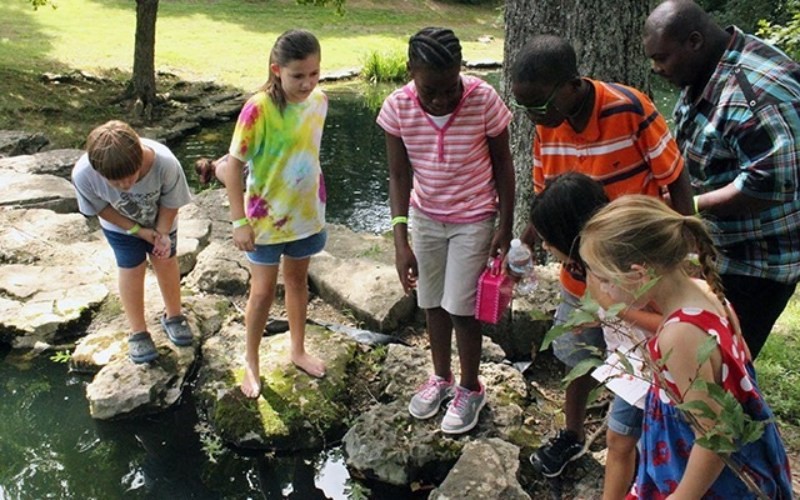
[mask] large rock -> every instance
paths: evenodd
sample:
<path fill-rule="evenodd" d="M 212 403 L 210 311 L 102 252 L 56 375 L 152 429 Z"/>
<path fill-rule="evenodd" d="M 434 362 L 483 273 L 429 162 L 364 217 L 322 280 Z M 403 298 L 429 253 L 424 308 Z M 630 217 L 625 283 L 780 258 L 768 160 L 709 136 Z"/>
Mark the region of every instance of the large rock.
<path fill-rule="evenodd" d="M 37 341 L 51 343 L 71 329 L 76 323 L 85 319 L 87 314 L 102 303 L 110 291 L 101 282 L 103 275 L 97 268 L 86 266 L 51 266 L 45 267 L 15 264 L 0 266 L 0 340 L 18 348 L 32 347 Z"/>
<path fill-rule="evenodd" d="M 262 340 L 260 354 L 262 393 L 258 399 L 247 399 L 239 389 L 244 370 L 241 354 L 244 349 L 244 326 L 235 322 L 224 325 L 219 334 L 208 339 L 203 345 L 204 363 L 198 375 L 195 394 L 199 405 L 218 435 L 227 442 L 241 448 L 280 450 L 317 449 L 343 435 L 345 418 L 348 414 L 348 365 L 353 361 L 356 351 L 356 343 L 344 336 L 312 325 L 307 325 L 305 344 L 308 351 L 324 360 L 327 367 L 324 379 L 315 379 L 297 369 L 290 361 L 288 333 L 276 335 Z"/>
<path fill-rule="evenodd" d="M 398 281 L 395 267 L 365 259 L 340 259 L 324 252 L 312 259 L 309 271 L 309 277 L 323 299 L 330 303 L 350 310 L 357 319 L 363 321 L 367 328 L 382 331 L 393 331 L 403 324 L 414 320 L 415 304 L 413 297 L 404 293 Z"/>
<path fill-rule="evenodd" d="M 518 447 L 498 439 L 491 438 L 468 442 L 464 447 L 460 458 L 440 486 L 431 493 L 430 500 L 523 500 L 531 498 L 522 488 L 517 477 L 520 465 Z"/>
<path fill-rule="evenodd" d="M 417 348 L 393 344 L 389 346 L 380 377 L 387 383 L 379 399 L 391 401 L 387 404 L 377 404 L 359 416 L 344 438 L 348 465 L 366 476 L 397 485 L 407 485 L 414 481 L 439 482 L 460 455 L 462 446 L 473 439 L 484 437 L 497 437 L 513 441 L 523 424 L 523 406 L 528 404 L 527 386 L 521 374 L 508 365 L 489 361 L 481 364 L 481 379 L 487 390 L 487 404 L 482 411 L 477 427 L 464 437 L 455 438 L 442 434 L 439 428 L 441 417 L 420 421 L 410 417 L 407 408 L 408 402 L 414 391 L 432 372 L 429 353 Z M 458 360 L 454 355 L 453 367 L 457 377 Z M 485 345 L 491 347 L 491 342 L 485 338 Z"/>
<path fill-rule="evenodd" d="M 228 296 L 242 295 L 247 293 L 249 284 L 249 265 L 245 255 L 242 251 L 238 250 L 229 242 L 222 242 L 212 241 L 204 250 L 199 253 L 194 269 L 186 278 L 187 285 L 199 291 Z"/>
<path fill-rule="evenodd" d="M 35 263 L 41 261 L 51 264 L 62 262 L 74 263 L 82 258 L 79 252 L 71 252 L 70 245 L 78 241 L 90 240 L 94 231 L 86 218 L 79 214 L 60 214 L 46 209 L 27 209 L 17 210 L 6 208 L 0 208 L 0 262 L 13 263 Z M 86 262 L 96 263 L 92 257 L 84 256 Z"/>
<path fill-rule="evenodd" d="M 0 159 L 0 170 L 9 170 L 20 173 L 35 174 L 45 174 L 52 175 L 69 180 L 73 166 L 84 153 L 84 151 L 79 149 L 59 149 L 33 154 L 27 154 Z"/>
<path fill-rule="evenodd" d="M 21 131 L 0 130 L 0 156 L 9 156 L 33 154 L 39 151 L 50 142 L 42 133 L 32 133 Z"/>
<path fill-rule="evenodd" d="M 171 344 L 165 336 L 151 332 L 157 345 L 159 356 L 154 362 L 143 364 L 134 364 L 125 356 L 118 356 L 102 368 L 87 387 L 86 392 L 91 416 L 96 419 L 108 419 L 131 416 L 162 411 L 175 403 L 181 395 L 187 377 L 199 351 L 199 340 L 189 347 L 177 347 Z M 193 330 L 197 332 L 197 326 L 193 323 Z"/>
<path fill-rule="evenodd" d="M 77 212 L 78 206 L 75 192 L 70 182 L 62 178 L 51 175 L 42 175 L 19 173 L 9 170 L 0 170 L 0 184 L 3 188 L 0 192 L 0 206 L 6 206 L 22 208 L 43 208 L 52 210 L 59 213 L 66 213 Z"/>

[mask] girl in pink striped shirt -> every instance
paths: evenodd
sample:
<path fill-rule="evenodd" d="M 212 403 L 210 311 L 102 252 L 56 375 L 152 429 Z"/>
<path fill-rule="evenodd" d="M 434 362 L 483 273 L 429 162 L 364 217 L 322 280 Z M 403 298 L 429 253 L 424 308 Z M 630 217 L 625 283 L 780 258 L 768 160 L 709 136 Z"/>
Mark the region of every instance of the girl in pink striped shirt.
<path fill-rule="evenodd" d="M 409 404 L 409 411 L 415 418 L 424 419 L 435 416 L 443 401 L 453 396 L 441 425 L 444 433 L 459 434 L 472 430 L 486 401 L 484 388 L 478 378 L 481 348 L 481 326 L 474 316 L 477 280 L 489 257 L 506 251 L 510 242 L 514 199 L 514 171 L 509 147 L 508 130 L 511 114 L 493 88 L 478 78 L 461 74 L 461 49 L 459 40 L 450 29 L 430 27 L 422 30 L 410 38 L 408 67 L 412 80 L 385 100 L 376 122 L 385 130 L 390 177 L 390 199 L 398 275 L 406 293 L 416 288 L 419 308 L 425 309 L 434 373 L 418 390 Z M 456 333 L 460 363 L 460 378 L 458 386 L 451 371 L 451 338 L 453 328 Z M 410 208 L 413 231 L 413 250 L 409 243 L 407 225 Z"/>

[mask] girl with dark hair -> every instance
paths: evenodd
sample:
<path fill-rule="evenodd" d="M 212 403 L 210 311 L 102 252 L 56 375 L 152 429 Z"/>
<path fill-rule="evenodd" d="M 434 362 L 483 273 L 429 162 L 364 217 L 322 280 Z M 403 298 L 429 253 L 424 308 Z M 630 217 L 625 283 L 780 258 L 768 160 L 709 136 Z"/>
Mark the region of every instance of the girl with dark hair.
<path fill-rule="evenodd" d="M 245 368 L 240 390 L 249 398 L 259 397 L 261 390 L 259 359 L 259 346 L 274 297 L 279 267 L 282 255 L 287 312 L 291 334 L 291 361 L 300 369 L 314 377 L 324 377 L 326 367 L 322 361 L 305 351 L 304 342 L 308 295 L 307 280 L 310 257 L 323 249 L 326 241 L 325 224 L 326 192 L 319 159 L 321 137 L 328 106 L 327 98 L 317 87 L 320 74 L 320 44 L 309 31 L 291 30 L 280 35 L 270 53 L 268 81 L 244 105 L 235 128 L 228 155 L 221 173 L 228 194 L 235 247 L 248 253 L 251 275 L 250 290 L 245 315 L 246 339 Z M 244 196 L 242 170 L 246 163 L 249 168 Z"/>
<path fill-rule="evenodd" d="M 514 174 L 508 139 L 508 125 L 512 116 L 492 87 L 476 77 L 461 75 L 461 45 L 452 30 L 432 27 L 423 29 L 409 39 L 408 68 L 412 81 L 385 99 L 377 122 L 385 130 L 389 168 L 389 186 L 397 272 L 407 294 L 416 287 L 418 305 L 425 310 L 434 372 L 412 397 L 409 407 L 411 415 L 422 420 L 434 417 L 445 400 L 454 397 L 441 424 L 442 432 L 458 435 L 473 429 L 486 402 L 485 389 L 478 379 L 481 349 L 481 326 L 474 316 L 477 281 L 489 257 L 506 251 L 510 243 L 514 197 Z M 453 328 L 456 333 L 461 371 L 458 385 L 451 370 L 451 342 Z M 413 251 L 408 238 L 409 224 L 413 229 Z"/>

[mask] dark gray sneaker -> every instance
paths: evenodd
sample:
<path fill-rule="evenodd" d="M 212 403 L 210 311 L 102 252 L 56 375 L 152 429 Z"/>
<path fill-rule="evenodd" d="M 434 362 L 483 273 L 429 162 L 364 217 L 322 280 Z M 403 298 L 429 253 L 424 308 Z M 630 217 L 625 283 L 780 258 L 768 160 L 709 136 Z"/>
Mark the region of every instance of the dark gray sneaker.
<path fill-rule="evenodd" d="M 417 419 L 427 419 L 433 417 L 439 410 L 443 402 L 452 397 L 454 383 L 452 373 L 449 380 L 432 374 L 427 381 L 419 387 L 409 403 L 408 409 L 410 414 Z"/>
<path fill-rule="evenodd" d="M 584 443 L 577 440 L 577 435 L 573 432 L 562 428 L 557 435 L 535 451 L 530 458 L 531 463 L 539 468 L 545 477 L 552 478 L 559 476 L 564 470 L 568 463 L 578 458 L 583 452 Z"/>

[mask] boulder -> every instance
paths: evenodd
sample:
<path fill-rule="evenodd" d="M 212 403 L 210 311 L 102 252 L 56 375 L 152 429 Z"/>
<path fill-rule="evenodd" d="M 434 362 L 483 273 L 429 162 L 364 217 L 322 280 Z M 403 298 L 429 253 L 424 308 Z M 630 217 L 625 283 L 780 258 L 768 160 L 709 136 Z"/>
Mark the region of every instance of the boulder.
<path fill-rule="evenodd" d="M 309 271 L 309 277 L 321 297 L 328 302 L 351 311 L 358 320 L 363 321 L 367 328 L 385 332 L 397 330 L 402 324 L 411 322 L 414 318 L 415 302 L 413 297 L 404 293 L 398 281 L 395 267 L 365 259 L 341 259 L 324 252 L 312 259 Z"/>
<path fill-rule="evenodd" d="M 49 266 L 45 267 L 16 264 L 10 264 L 0 267 L 0 341 L 11 344 L 15 348 L 30 348 L 37 342 L 52 343 L 65 334 L 77 323 L 86 319 L 90 311 L 100 305 L 109 294 L 108 288 L 101 283 L 103 275 L 97 268 L 86 266 Z"/>
<path fill-rule="evenodd" d="M 531 498 L 522 488 L 518 479 L 520 464 L 520 450 L 517 446 L 495 438 L 470 441 L 464 446 L 461 456 L 440 486 L 431 492 L 429 500 L 522 500 Z"/>
<path fill-rule="evenodd" d="M 324 379 L 313 378 L 296 368 L 290 361 L 288 332 L 262 339 L 260 351 L 261 395 L 258 399 L 247 399 L 239 389 L 244 371 L 241 353 L 244 349 L 244 326 L 237 322 L 230 322 L 223 327 L 219 334 L 207 339 L 203 346 L 203 365 L 199 371 L 195 394 L 198 406 L 207 417 L 213 429 L 225 441 L 239 448 L 287 451 L 309 449 L 319 449 L 342 435 L 348 411 L 348 366 L 354 359 L 357 344 L 345 336 L 311 325 L 307 325 L 305 343 L 307 351 L 323 359 L 327 367 Z"/>
<path fill-rule="evenodd" d="M 39 151 L 50 142 L 42 133 L 32 133 L 21 131 L 0 130 L 0 156 L 9 156 L 33 154 Z"/>
<path fill-rule="evenodd" d="M 100 370 L 85 390 L 91 416 L 96 419 L 105 420 L 115 418 L 134 416 L 162 411 L 173 405 L 181 395 L 188 374 L 199 352 L 199 340 L 189 347 L 176 347 L 169 342 L 164 335 L 158 335 L 155 331 L 151 331 L 158 349 L 159 357 L 151 363 L 135 364 L 127 358 L 127 345 L 124 349 L 125 356 L 119 355 Z M 193 330 L 197 332 L 197 325 L 193 324 Z"/>
<path fill-rule="evenodd" d="M 76 195 L 70 182 L 62 178 L 51 175 L 40 175 L 14 172 L 10 170 L 0 170 L 0 185 L 4 186 L 0 194 L 0 206 L 6 206 L 24 208 L 43 208 L 52 210 L 59 213 L 72 213 L 78 210 Z"/>
<path fill-rule="evenodd" d="M 380 377 L 386 383 L 379 400 L 391 402 L 387 404 L 376 404 L 358 417 L 345 436 L 344 442 L 348 466 L 371 478 L 397 485 L 407 485 L 415 481 L 440 482 L 460 454 L 465 443 L 481 437 L 499 437 L 506 440 L 514 439 L 523 424 L 523 407 L 528 404 L 527 386 L 521 374 L 510 366 L 501 363 L 485 362 L 481 365 L 481 379 L 487 390 L 487 404 L 482 411 L 477 427 L 464 437 L 445 436 L 439 429 L 441 416 L 424 421 L 417 420 L 410 416 L 407 409 L 409 399 L 420 384 L 424 382 L 432 371 L 429 353 L 418 348 L 393 344 L 388 347 Z M 457 378 L 458 361 L 454 354 L 453 368 Z M 493 352 L 492 342 L 486 338 L 484 344 Z"/>
<path fill-rule="evenodd" d="M 186 277 L 186 284 L 193 289 L 203 292 L 228 296 L 243 295 L 248 293 L 249 279 L 249 266 L 245 254 L 228 242 L 220 242 L 214 241 L 199 253 L 193 271 Z"/>
<path fill-rule="evenodd" d="M 16 156 L 0 159 L 0 170 L 8 170 L 20 173 L 35 174 L 42 174 L 51 175 L 69 180 L 71 177 L 71 172 L 73 167 L 77 161 L 85 152 L 79 149 L 59 149 L 39 153 Z"/>

